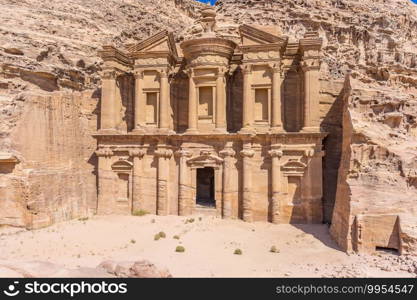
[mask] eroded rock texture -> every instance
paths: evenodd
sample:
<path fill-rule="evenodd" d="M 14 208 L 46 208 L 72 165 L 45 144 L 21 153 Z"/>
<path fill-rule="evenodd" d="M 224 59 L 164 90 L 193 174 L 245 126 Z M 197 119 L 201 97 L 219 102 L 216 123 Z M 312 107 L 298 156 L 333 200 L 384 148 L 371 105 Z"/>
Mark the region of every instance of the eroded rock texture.
<path fill-rule="evenodd" d="M 238 24 L 271 25 L 293 39 L 301 38 L 308 29 L 318 30 L 324 42 L 321 70 L 321 96 L 322 130 L 330 133 L 325 141 L 324 178 L 324 221 L 331 223 L 332 235 L 342 248 L 367 251 L 379 247 L 402 249 L 409 252 L 416 251 L 417 223 L 417 121 L 417 6 L 406 0 L 377 0 L 373 1 L 341 0 L 218 0 L 217 7 L 221 35 L 234 39 Z M 95 211 L 95 159 L 92 154 L 95 146 L 91 134 L 97 127 L 100 60 L 96 57 L 99 46 L 106 43 L 134 43 L 162 29 L 174 29 L 182 35 L 198 35 L 201 30 L 197 25 L 187 30 L 197 15 L 197 5 L 190 0 L 164 0 L 60 1 L 46 2 L 38 0 L 28 1 L 0 0 L 2 21 L 0 28 L 0 107 L 2 114 L 0 125 L 0 150 L 13 154 L 20 162 L 8 164 L 0 170 L 0 223 L 22 226 L 35 226 L 86 214 Z"/>
<path fill-rule="evenodd" d="M 192 22 L 200 5 L 191 0 L 176 1 L 150 0 L 136 1 L 132 0 L 56 1 L 28 1 L 0 0 L 0 12 L 2 23 L 0 27 L 0 184 L 0 224 L 36 228 L 72 218 L 84 217 L 96 211 L 96 158 L 93 153 L 97 145 L 91 135 L 97 128 L 98 105 L 100 94 L 99 72 L 102 64 L 96 53 L 103 44 L 132 43 L 164 29 L 175 29 L 179 32 Z"/>

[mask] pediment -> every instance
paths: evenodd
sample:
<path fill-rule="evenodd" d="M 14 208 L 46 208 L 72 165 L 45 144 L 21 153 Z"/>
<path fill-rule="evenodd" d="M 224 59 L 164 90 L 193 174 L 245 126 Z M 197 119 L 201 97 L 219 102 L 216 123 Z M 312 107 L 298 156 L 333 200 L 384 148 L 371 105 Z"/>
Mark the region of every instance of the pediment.
<path fill-rule="evenodd" d="M 133 165 L 132 163 L 126 160 L 119 160 L 112 164 L 112 169 L 115 171 L 128 171 L 132 169 Z"/>
<path fill-rule="evenodd" d="M 256 46 L 260 45 L 279 44 L 283 44 L 286 42 L 287 38 L 278 35 L 278 31 L 276 31 L 276 34 L 273 34 L 264 30 L 262 30 L 253 26 L 245 25 L 241 25 L 239 28 L 241 39 L 242 46 Z"/>
<path fill-rule="evenodd" d="M 150 37 L 149 38 L 129 47 L 128 49 L 129 53 L 135 53 L 139 52 L 144 53 L 161 53 L 165 52 L 170 54 L 174 56 L 174 57 L 178 57 L 177 49 L 175 43 L 173 34 L 166 30 L 158 33 Z"/>
<path fill-rule="evenodd" d="M 187 162 L 189 165 L 197 167 L 202 166 L 214 166 L 223 163 L 223 159 L 213 154 L 207 152 L 207 154 L 203 150 L 202 152 L 199 156 L 189 159 Z"/>
<path fill-rule="evenodd" d="M 284 175 L 291 176 L 302 176 L 307 166 L 306 164 L 297 159 L 290 159 L 290 160 L 283 165 L 282 165 L 281 169 L 284 171 Z"/>

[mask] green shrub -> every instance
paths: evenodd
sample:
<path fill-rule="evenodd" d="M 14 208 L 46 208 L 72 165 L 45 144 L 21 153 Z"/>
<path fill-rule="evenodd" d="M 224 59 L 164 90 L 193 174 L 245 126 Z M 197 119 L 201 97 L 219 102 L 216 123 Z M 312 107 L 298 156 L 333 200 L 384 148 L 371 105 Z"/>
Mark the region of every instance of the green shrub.
<path fill-rule="evenodd" d="M 161 231 L 160 233 L 159 231 L 159 236 L 162 238 L 166 238 L 166 234 L 165 233 Z"/>
<path fill-rule="evenodd" d="M 242 250 L 240 249 L 235 249 L 234 254 L 237 255 L 242 255 Z"/>
<path fill-rule="evenodd" d="M 137 241 L 133 239 L 132 238 L 130 242 L 133 244 L 137 243 L 135 242 Z"/>
<path fill-rule="evenodd" d="M 160 239 L 160 235 L 158 234 L 157 233 L 154 237 L 155 242 L 156 241 Z"/>
<path fill-rule="evenodd" d="M 182 252 L 180 253 L 185 252 L 185 248 L 182 246 L 177 246 L 175 250 L 177 252 Z"/>
<path fill-rule="evenodd" d="M 180 238 L 180 236 L 176 235 L 175 236 L 174 234 L 173 239 L 175 239 L 179 240 Z"/>
<path fill-rule="evenodd" d="M 148 214 L 149 213 L 145 210 L 139 209 L 141 210 L 136 210 L 132 212 L 132 215 L 135 216 L 143 216 Z"/>
<path fill-rule="evenodd" d="M 275 253 L 280 253 L 280 250 L 274 245 L 270 248 L 270 252 Z"/>

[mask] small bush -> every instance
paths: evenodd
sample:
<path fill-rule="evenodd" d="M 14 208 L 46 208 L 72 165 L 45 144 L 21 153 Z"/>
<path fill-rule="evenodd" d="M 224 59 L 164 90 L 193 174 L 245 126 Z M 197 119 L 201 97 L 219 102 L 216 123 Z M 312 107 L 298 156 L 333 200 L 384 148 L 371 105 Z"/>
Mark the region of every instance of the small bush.
<path fill-rule="evenodd" d="M 145 210 L 139 209 L 141 210 L 136 210 L 132 212 L 132 215 L 135 216 L 143 216 L 148 214 L 149 213 Z"/>
<path fill-rule="evenodd" d="M 179 240 L 180 238 L 180 236 L 176 235 L 175 236 L 174 234 L 173 239 L 175 239 Z"/>
<path fill-rule="evenodd" d="M 280 251 L 276 246 L 272 246 L 270 249 L 270 252 L 275 253 L 280 253 Z"/>
<path fill-rule="evenodd" d="M 160 239 L 160 235 L 158 234 L 157 233 L 154 237 L 155 242 L 156 241 Z"/>
<path fill-rule="evenodd" d="M 191 219 L 187 219 L 185 222 L 185 224 L 190 223 L 192 223 L 196 220 L 194 218 L 189 218 Z"/>
<path fill-rule="evenodd" d="M 160 233 L 159 231 L 159 236 L 162 238 L 166 238 L 166 234 L 165 233 L 161 231 Z"/>
<path fill-rule="evenodd" d="M 84 221 L 86 221 L 90 218 L 87 217 L 83 217 L 78 219 L 80 221 L 86 222 Z"/>
<path fill-rule="evenodd" d="M 137 243 L 135 242 L 137 241 L 133 239 L 132 238 L 130 242 L 133 244 Z"/>
<path fill-rule="evenodd" d="M 177 252 L 182 252 L 180 253 L 185 252 L 185 248 L 182 246 L 177 246 L 175 250 Z"/>
<path fill-rule="evenodd" d="M 242 250 L 240 249 L 235 249 L 234 254 L 237 255 L 242 255 Z"/>

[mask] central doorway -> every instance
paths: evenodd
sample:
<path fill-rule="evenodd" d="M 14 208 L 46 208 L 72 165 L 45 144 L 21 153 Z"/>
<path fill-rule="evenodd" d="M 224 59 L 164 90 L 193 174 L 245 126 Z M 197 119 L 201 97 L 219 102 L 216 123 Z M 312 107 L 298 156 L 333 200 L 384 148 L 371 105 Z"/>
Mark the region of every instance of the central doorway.
<path fill-rule="evenodd" d="M 197 195 L 196 202 L 197 206 L 211 208 L 215 208 L 215 193 L 214 168 L 210 167 L 201 168 L 197 169 Z"/>

